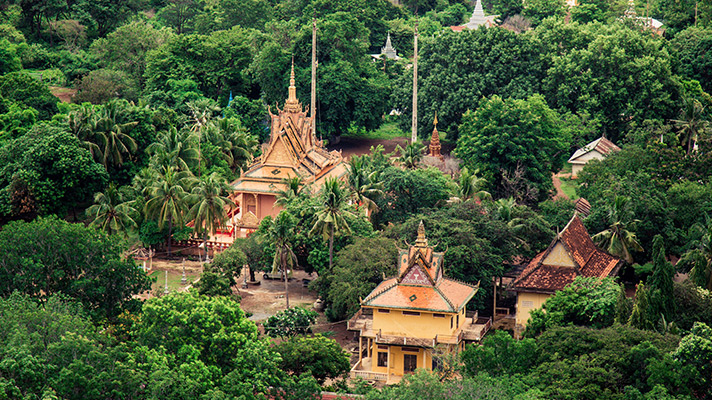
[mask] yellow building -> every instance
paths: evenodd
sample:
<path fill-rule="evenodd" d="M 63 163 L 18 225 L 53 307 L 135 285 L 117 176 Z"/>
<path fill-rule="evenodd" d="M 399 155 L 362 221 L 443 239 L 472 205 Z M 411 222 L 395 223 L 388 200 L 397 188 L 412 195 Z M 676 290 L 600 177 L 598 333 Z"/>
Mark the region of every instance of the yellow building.
<path fill-rule="evenodd" d="M 398 276 L 383 280 L 361 303 L 361 309 L 348 323 L 348 329 L 359 333 L 359 359 L 351 371 L 351 376 L 391 383 L 399 381 L 402 376 L 420 367 L 431 371 L 437 361 L 433 361 L 433 350 L 437 345 L 447 351 L 460 351 L 465 343 L 479 341 L 490 327 L 491 319 L 478 319 L 477 314 L 470 316 L 466 313 L 466 304 L 475 294 L 479 287 L 443 277 L 443 253 L 433 251 L 433 247 L 428 247 L 424 227 L 421 221 L 415 245 L 406 250 L 399 250 Z"/>
<path fill-rule="evenodd" d="M 319 190 L 324 183 L 327 177 L 343 177 L 347 172 L 347 166 L 340 152 L 327 150 L 316 137 L 313 130 L 313 118 L 308 116 L 308 112 L 297 99 L 293 65 L 292 67 L 288 97 L 283 108 L 275 115 L 270 112 L 271 121 L 269 142 L 263 146 L 262 155 L 231 185 L 234 192 L 231 197 L 239 207 L 229 223 L 233 237 L 243 237 L 258 227 L 260 221 L 267 216 L 276 216 L 282 208 L 275 205 L 277 192 L 287 189 L 281 180 L 299 175 L 305 184 L 311 184 L 313 190 Z"/>
<path fill-rule="evenodd" d="M 556 291 L 562 289 L 569 284 L 578 276 L 603 278 L 616 275 L 624 261 L 596 247 L 579 217 L 575 214 L 562 232 L 558 234 L 547 249 L 535 256 L 513 283 L 511 289 L 517 293 L 516 318 L 515 333 L 519 334 L 523 331 L 530 316 L 532 310 L 541 308 L 545 300 Z"/>

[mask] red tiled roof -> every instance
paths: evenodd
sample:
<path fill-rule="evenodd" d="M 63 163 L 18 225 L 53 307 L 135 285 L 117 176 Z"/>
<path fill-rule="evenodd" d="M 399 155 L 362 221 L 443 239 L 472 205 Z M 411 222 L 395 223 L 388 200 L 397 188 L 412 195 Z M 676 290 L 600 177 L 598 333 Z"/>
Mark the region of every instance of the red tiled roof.
<path fill-rule="evenodd" d="M 582 222 L 578 216 L 574 216 L 567 226 L 545 251 L 541 252 L 532 260 L 513 284 L 513 288 L 518 291 L 537 291 L 552 292 L 561 289 L 570 283 L 578 276 L 601 278 L 614 275 L 622 264 L 622 260 L 607 253 L 595 246 Z M 573 260 L 575 267 L 559 266 L 543 264 L 544 260 L 558 242 L 563 244 L 566 251 Z"/>
<path fill-rule="evenodd" d="M 601 137 L 579 149 L 571 156 L 568 162 L 572 162 L 583 155 L 591 151 L 596 150 L 601 154 L 605 156 L 611 153 L 611 152 L 620 150 L 620 148 L 605 137 Z"/>

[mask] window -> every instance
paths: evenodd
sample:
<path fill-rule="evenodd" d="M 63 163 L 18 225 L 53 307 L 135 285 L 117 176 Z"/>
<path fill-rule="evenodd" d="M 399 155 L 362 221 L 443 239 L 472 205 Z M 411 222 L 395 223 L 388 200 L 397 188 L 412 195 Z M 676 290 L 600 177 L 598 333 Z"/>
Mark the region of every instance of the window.
<path fill-rule="evenodd" d="M 411 347 L 402 347 L 402 351 L 407 352 L 419 352 L 419 348 Z"/>
<path fill-rule="evenodd" d="M 378 349 L 381 350 L 388 350 L 388 346 L 382 345 L 378 345 Z"/>
<path fill-rule="evenodd" d="M 406 373 L 415 371 L 415 370 L 417 366 L 417 355 L 413 354 L 405 354 L 404 357 L 404 372 L 407 372 Z"/>
<path fill-rule="evenodd" d="M 450 326 L 452 330 L 453 327 L 453 317 L 451 317 Z"/>
<path fill-rule="evenodd" d="M 441 359 L 438 357 L 433 357 L 432 360 L 432 370 L 437 371 L 443 370 L 442 369 L 443 365 Z"/>
<path fill-rule="evenodd" d="M 457 318 L 457 320 L 456 327 L 459 328 L 459 322 L 460 316 L 458 313 Z"/>
<path fill-rule="evenodd" d="M 446 314 L 437 313 L 433 314 L 433 317 L 438 318 L 443 318 L 447 317 L 444 315 Z"/>
<path fill-rule="evenodd" d="M 378 367 L 387 367 L 388 365 L 388 354 L 385 352 L 378 352 L 378 358 L 377 363 Z"/>
<path fill-rule="evenodd" d="M 388 313 L 391 311 L 387 309 L 378 309 L 378 312 L 381 313 Z"/>
<path fill-rule="evenodd" d="M 402 314 L 405 315 L 416 316 L 420 316 L 420 312 L 404 311 L 402 311 Z"/>

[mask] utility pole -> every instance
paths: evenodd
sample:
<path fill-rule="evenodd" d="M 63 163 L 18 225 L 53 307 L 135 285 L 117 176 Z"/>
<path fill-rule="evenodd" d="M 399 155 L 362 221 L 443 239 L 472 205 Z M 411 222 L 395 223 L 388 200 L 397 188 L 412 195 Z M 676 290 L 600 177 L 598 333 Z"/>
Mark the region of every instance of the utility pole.
<path fill-rule="evenodd" d="M 312 45 L 311 66 L 311 97 L 310 110 L 312 121 L 312 126 L 313 140 L 316 141 L 316 121 L 315 117 L 316 103 L 316 40 L 316 19 L 314 15 L 313 20 Z"/>
<path fill-rule="evenodd" d="M 414 50 L 413 73 L 413 93 L 412 116 L 412 122 L 411 143 L 415 144 L 417 140 L 417 131 L 418 127 L 417 122 L 417 88 L 418 66 L 418 24 L 417 19 L 415 24 L 414 39 Z M 417 14 L 417 8 L 416 10 L 416 16 Z"/>

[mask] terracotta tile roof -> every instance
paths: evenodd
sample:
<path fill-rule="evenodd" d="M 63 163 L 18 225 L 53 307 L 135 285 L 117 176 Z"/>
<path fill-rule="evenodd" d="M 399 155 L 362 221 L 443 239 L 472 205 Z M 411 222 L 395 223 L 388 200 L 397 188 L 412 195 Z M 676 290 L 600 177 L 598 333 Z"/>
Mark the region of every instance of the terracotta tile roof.
<path fill-rule="evenodd" d="M 381 283 L 362 301 L 362 305 L 377 307 L 422 310 L 437 312 L 458 312 L 473 297 L 478 288 L 471 285 L 446 278 L 442 278 L 436 286 L 424 285 L 413 285 L 399 284 L 396 278 L 391 278 Z"/>
<path fill-rule="evenodd" d="M 589 215 L 591 210 L 591 206 L 589 202 L 584 198 L 580 198 L 576 200 L 575 205 L 575 211 L 579 212 L 581 214 L 585 217 Z"/>
<path fill-rule="evenodd" d="M 528 265 L 521 274 L 513 283 L 512 287 L 517 291 L 535 291 L 552 292 L 561 289 L 573 281 L 576 276 L 593 277 L 605 277 L 613 275 L 617 272 L 623 261 L 596 247 L 579 217 L 575 215 L 564 229 L 545 251 L 538 254 Z M 573 260 L 575 265 L 573 267 L 543 264 L 543 262 L 558 242 L 562 243 L 567 253 Z"/>
<path fill-rule="evenodd" d="M 601 137 L 597 139 L 583 147 L 577 150 L 571 157 L 567 162 L 572 162 L 583 155 L 589 152 L 594 150 L 605 156 L 611 153 L 611 152 L 620 150 L 620 148 L 605 137 Z"/>

